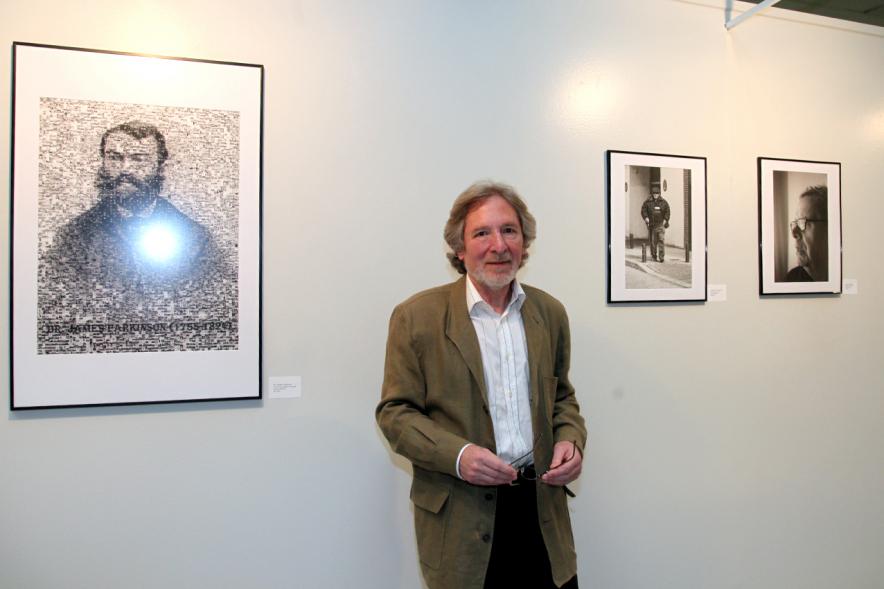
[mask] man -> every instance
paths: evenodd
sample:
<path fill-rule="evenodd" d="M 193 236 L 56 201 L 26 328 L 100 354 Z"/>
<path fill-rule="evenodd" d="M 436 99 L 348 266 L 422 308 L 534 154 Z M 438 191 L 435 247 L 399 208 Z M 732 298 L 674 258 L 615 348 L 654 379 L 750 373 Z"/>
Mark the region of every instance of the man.
<path fill-rule="evenodd" d="M 100 140 L 101 165 L 97 175 L 98 203 L 59 228 L 41 262 L 39 298 L 40 319 L 46 329 L 58 329 L 57 324 L 76 325 L 88 323 L 117 324 L 139 321 L 156 321 L 213 319 L 230 320 L 236 311 L 236 291 L 235 276 L 207 230 L 179 210 L 161 195 L 168 152 L 164 136 L 155 126 L 139 122 L 127 122 L 108 129 Z M 82 337 L 76 337 L 80 343 L 66 349 L 63 341 L 46 348 L 45 353 L 83 351 Z M 171 349 L 156 336 L 156 350 Z M 121 342 L 123 337 L 105 338 L 112 344 Z M 127 345 L 115 351 L 141 351 Z"/>
<path fill-rule="evenodd" d="M 661 197 L 659 184 L 654 183 L 651 187 L 650 197 L 642 204 L 641 214 L 648 228 L 652 259 L 661 263 L 664 261 L 665 249 L 664 239 L 665 235 L 665 229 L 669 227 L 670 209 L 668 202 Z"/>
<path fill-rule="evenodd" d="M 164 137 L 155 126 L 137 122 L 128 122 L 105 131 L 100 144 L 102 163 L 96 183 L 99 190 L 99 200 L 97 204 L 59 229 L 47 258 L 77 286 L 93 289 L 98 286 L 110 290 L 141 289 L 166 286 L 171 287 L 180 280 L 198 278 L 216 262 L 218 255 L 213 241 L 205 228 L 182 213 L 160 194 L 164 178 L 163 173 L 168 154 Z"/>
<path fill-rule="evenodd" d="M 795 248 L 798 260 L 798 265 L 790 270 L 786 277 L 786 282 L 828 281 L 828 238 L 827 215 L 827 186 L 811 186 L 800 195 L 797 218 L 790 223 L 791 233 L 795 241 Z"/>
<path fill-rule="evenodd" d="M 569 377 L 570 333 L 566 312 L 560 302 L 542 291 L 519 283 L 515 276 L 536 233 L 536 222 L 514 189 L 504 184 L 484 182 L 472 185 L 455 200 L 445 230 L 450 262 L 464 277 L 451 284 L 418 293 L 396 307 L 390 321 L 382 395 L 375 417 L 393 449 L 413 462 L 412 497 L 419 554 L 424 578 L 431 589 L 577 588 L 576 559 L 564 486 L 580 476 L 586 431 Z"/>

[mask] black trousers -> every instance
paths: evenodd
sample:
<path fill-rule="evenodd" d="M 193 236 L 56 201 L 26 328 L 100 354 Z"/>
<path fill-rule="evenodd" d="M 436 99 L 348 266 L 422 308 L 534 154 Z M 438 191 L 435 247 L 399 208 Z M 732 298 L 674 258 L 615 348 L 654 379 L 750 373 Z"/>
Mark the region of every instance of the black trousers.
<path fill-rule="evenodd" d="M 498 487 L 497 503 L 491 554 L 483 589 L 557 589 L 553 581 L 548 554 L 540 529 L 536 503 L 536 482 L 520 478 L 515 486 L 503 485 Z M 560 589 L 578 589 L 576 574 Z"/>

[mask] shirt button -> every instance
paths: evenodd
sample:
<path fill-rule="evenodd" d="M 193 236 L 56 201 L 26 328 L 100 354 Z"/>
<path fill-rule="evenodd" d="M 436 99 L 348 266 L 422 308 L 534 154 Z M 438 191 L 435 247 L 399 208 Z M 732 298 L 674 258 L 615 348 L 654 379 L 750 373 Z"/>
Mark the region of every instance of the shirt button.
<path fill-rule="evenodd" d="M 494 496 L 491 492 L 485 494 L 485 499 L 489 501 L 491 501 L 494 497 Z"/>
<path fill-rule="evenodd" d="M 489 533 L 488 535 L 487 533 L 482 536 L 482 541 L 486 543 L 490 542 L 491 537 Z"/>

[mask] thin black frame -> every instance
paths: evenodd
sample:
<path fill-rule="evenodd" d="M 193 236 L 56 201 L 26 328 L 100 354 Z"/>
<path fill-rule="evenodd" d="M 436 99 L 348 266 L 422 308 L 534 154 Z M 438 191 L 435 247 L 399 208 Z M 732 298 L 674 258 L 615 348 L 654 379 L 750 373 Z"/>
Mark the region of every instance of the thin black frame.
<path fill-rule="evenodd" d="M 70 408 L 189 403 L 211 401 L 262 400 L 263 282 L 263 161 L 264 123 L 264 66 L 259 64 L 180 57 L 15 41 L 12 45 L 10 164 L 10 185 L 9 313 L 10 345 L 9 407 L 13 411 L 23 411 Z M 249 152 L 249 171 L 253 173 L 250 186 L 244 190 L 253 198 L 248 206 L 251 256 L 244 264 L 242 256 L 238 257 L 237 271 L 250 265 L 250 288 L 248 312 L 249 342 L 242 354 L 247 363 L 238 357 L 235 364 L 240 371 L 239 389 L 225 395 L 176 393 L 171 397 L 151 399 L 149 391 L 143 399 L 117 401 L 111 398 L 85 402 L 35 402 L 21 401 L 22 394 L 16 395 L 16 376 L 19 376 L 19 393 L 22 379 L 17 362 L 25 353 L 16 349 L 16 261 L 21 252 L 16 252 L 16 228 L 22 226 L 23 220 L 17 219 L 16 198 L 17 177 L 16 172 L 19 141 L 23 134 L 19 129 L 19 118 L 23 109 L 19 108 L 19 80 L 25 76 L 20 74 L 19 53 L 32 50 L 82 53 L 127 58 L 143 63 L 150 62 L 159 68 L 163 64 L 181 63 L 213 69 L 217 66 L 236 68 L 238 72 L 253 72 L 249 85 L 246 111 L 253 120 L 248 133 L 241 133 L 252 141 L 244 150 Z M 116 382 L 117 388 L 132 385 L 132 374 L 122 374 Z M 242 293 L 240 289 L 238 318 L 243 319 Z M 145 352 L 134 356 L 151 356 L 169 354 L 165 352 Z M 210 390 L 211 384 L 201 383 L 203 390 Z M 218 357 L 218 362 L 225 363 L 230 357 Z M 238 192 L 239 203 L 243 203 L 243 194 Z M 114 354 L 92 354 L 92 356 L 114 356 Z M 200 354 L 225 354 L 211 351 Z M 66 356 L 84 356 L 79 353 Z M 240 180 L 244 172 L 240 168 Z M 32 248 L 28 253 L 37 253 Z"/>
<path fill-rule="evenodd" d="M 607 150 L 606 155 L 606 183 L 607 205 L 606 233 L 607 243 L 607 303 L 612 304 L 630 303 L 691 302 L 706 302 L 708 295 L 708 198 L 707 183 L 708 167 L 706 157 L 633 151 Z M 612 185 L 622 179 L 621 173 L 615 170 L 615 166 L 635 166 L 664 168 L 677 166 L 685 170 L 691 169 L 691 239 L 691 286 L 686 288 L 629 289 L 624 285 L 616 284 L 621 277 L 614 265 L 614 258 L 620 251 L 613 234 L 620 221 L 615 221 L 615 216 L 624 211 L 612 198 Z M 616 236 L 625 249 L 626 228 Z M 625 265 L 625 253 L 622 260 L 619 255 L 616 263 Z M 691 296 L 678 296 L 687 290 Z M 698 254 L 702 256 L 702 262 L 695 260 Z M 698 217 L 702 217 L 702 223 L 696 222 Z M 702 174 L 692 173 L 701 170 Z M 701 208 L 700 215 L 695 214 Z"/>
<path fill-rule="evenodd" d="M 841 162 L 768 157 L 757 157 L 758 221 L 758 250 L 759 296 L 782 296 L 812 294 L 840 295 L 842 291 L 843 275 L 843 226 L 841 188 Z M 776 281 L 773 273 L 775 245 L 765 248 L 765 236 L 770 242 L 773 229 L 772 211 L 775 197 L 771 179 L 769 184 L 767 177 L 767 166 L 772 177 L 774 172 L 812 173 L 826 175 L 829 201 L 827 203 L 829 221 L 835 212 L 837 216 L 837 223 L 828 223 L 828 239 L 830 260 L 835 259 L 836 265 L 835 278 L 826 281 L 798 282 Z M 836 191 L 831 190 L 832 186 L 837 187 Z M 836 256 L 830 255 L 836 249 Z"/>

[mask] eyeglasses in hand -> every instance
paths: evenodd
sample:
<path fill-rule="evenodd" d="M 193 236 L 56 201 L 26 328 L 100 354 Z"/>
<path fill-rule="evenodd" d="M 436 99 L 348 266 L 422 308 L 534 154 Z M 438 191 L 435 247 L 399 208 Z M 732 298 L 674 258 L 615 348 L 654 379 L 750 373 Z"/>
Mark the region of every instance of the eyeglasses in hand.
<path fill-rule="evenodd" d="M 537 480 L 537 475 L 535 470 L 531 464 L 520 464 L 527 459 L 538 447 L 540 442 L 543 437 L 543 432 L 536 439 L 533 447 L 526 453 L 509 462 L 509 465 L 518 471 L 520 477 L 525 480 Z M 518 484 L 514 481 L 512 484 Z M 526 467 L 532 466 L 530 469 Z"/>

